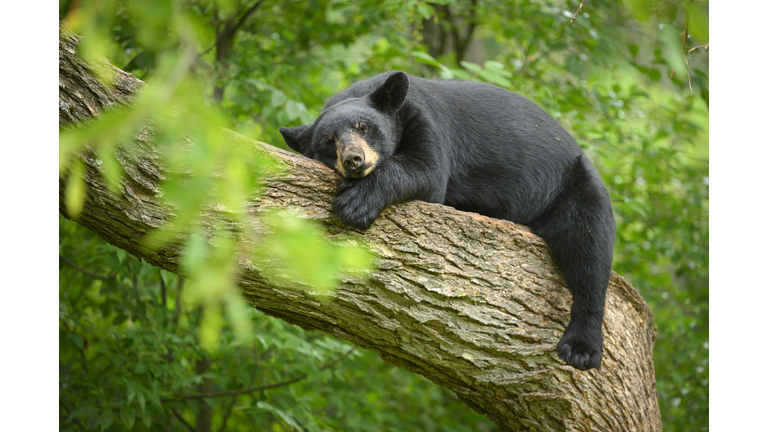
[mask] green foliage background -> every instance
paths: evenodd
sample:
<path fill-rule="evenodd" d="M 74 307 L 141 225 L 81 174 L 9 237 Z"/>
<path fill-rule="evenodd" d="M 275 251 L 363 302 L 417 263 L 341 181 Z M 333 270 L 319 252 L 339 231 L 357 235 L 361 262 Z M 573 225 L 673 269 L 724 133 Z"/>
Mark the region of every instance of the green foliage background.
<path fill-rule="evenodd" d="M 178 231 L 190 228 L 199 209 L 214 200 L 236 209 L 258 185 L 258 173 L 270 164 L 218 143 L 225 141 L 215 132 L 226 126 L 258 140 L 284 146 L 277 127 L 312 122 L 328 97 L 353 82 L 393 68 L 422 76 L 486 81 L 516 91 L 537 102 L 565 126 L 597 166 L 611 192 L 618 228 L 613 268 L 637 288 L 654 311 L 658 333 L 654 363 L 665 431 L 708 431 L 708 241 L 708 51 L 708 6 L 706 2 L 628 1 L 590 1 L 571 23 L 578 1 L 388 0 L 371 1 L 173 0 L 90 1 L 60 2 L 60 16 L 82 38 L 82 55 L 102 54 L 117 66 L 149 82 L 131 113 L 117 113 L 100 126 L 80 131 L 61 131 L 62 167 L 73 163 L 68 155 L 90 142 L 105 163 L 106 177 L 116 189 L 120 174 L 110 156 L 111 142 L 124 141 L 145 118 L 155 118 L 161 142 L 192 134 L 202 151 L 183 157 L 169 147 L 167 161 L 206 174 L 223 165 L 230 175 L 175 190 L 171 179 L 167 195 L 181 207 Z M 60 217 L 60 430 L 328 430 L 371 431 L 392 430 L 491 431 L 496 426 L 464 405 L 456 396 L 420 377 L 383 364 L 376 355 L 324 335 L 309 333 L 241 305 L 224 279 L 204 277 L 221 274 L 232 256 L 205 262 L 205 241 L 188 244 L 190 268 L 200 270 L 194 284 L 141 262 L 104 242 L 77 224 Z M 334 268 L 365 267 L 363 255 L 319 242 L 312 250 Z M 287 224 L 276 238 L 313 239 L 315 227 Z M 464 52 L 456 43 L 439 44 L 440 36 L 455 34 L 473 41 Z M 315 286 L 328 285 L 336 271 L 318 280 L 298 270 L 296 276 Z M 291 253 L 289 241 L 275 241 L 265 253 Z M 76 210 L 80 199 L 74 186 L 68 204 Z M 166 114 L 169 108 L 192 116 Z M 221 235 L 218 250 L 228 250 Z M 212 190 L 210 196 L 191 191 Z"/>

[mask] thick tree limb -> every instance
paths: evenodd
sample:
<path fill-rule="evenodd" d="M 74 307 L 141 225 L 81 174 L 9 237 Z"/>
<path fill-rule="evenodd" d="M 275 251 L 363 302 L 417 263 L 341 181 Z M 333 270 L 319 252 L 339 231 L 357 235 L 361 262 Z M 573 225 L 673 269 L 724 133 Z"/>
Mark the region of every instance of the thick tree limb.
<path fill-rule="evenodd" d="M 333 196 L 335 174 L 317 162 L 265 145 L 261 146 L 283 162 L 289 174 L 268 180 L 260 195 L 251 202 L 249 212 L 254 215 L 267 206 L 293 207 L 305 216 L 323 222 L 330 236 L 351 236 L 363 239 L 379 255 L 377 269 L 369 280 L 344 278 L 332 298 L 321 300 L 299 289 L 272 285 L 247 263 L 243 263 L 238 282 L 246 299 L 258 309 L 309 330 L 321 330 L 364 347 L 376 350 L 386 362 L 422 375 L 454 392 L 470 406 L 494 420 L 505 431 L 661 431 L 652 355 L 656 333 L 651 312 L 637 292 L 623 278 L 614 274 L 609 285 L 604 326 L 605 343 L 602 371 L 579 371 L 560 362 L 554 349 L 569 319 L 570 297 L 551 259 L 544 241 L 512 223 L 418 201 L 387 208 L 371 229 L 363 233 L 342 229 L 331 218 L 330 203 Z M 152 145 L 146 134 L 138 136 L 140 150 L 136 156 L 118 155 L 127 175 L 120 196 L 112 195 L 99 179 L 97 163 L 84 157 L 91 170 L 86 175 L 88 196 L 78 221 L 109 242 L 153 264 L 173 272 L 179 272 L 179 251 L 173 245 L 151 251 L 139 242 L 149 231 L 163 226 L 171 212 L 160 202 L 158 182 L 164 173 L 151 159 Z M 121 71 L 114 88 L 103 87 L 75 55 L 76 39 L 63 33 L 60 39 L 60 124 L 87 119 L 112 104 L 125 104 L 142 82 Z M 60 178 L 60 212 L 67 217 L 63 196 L 67 179 Z"/>

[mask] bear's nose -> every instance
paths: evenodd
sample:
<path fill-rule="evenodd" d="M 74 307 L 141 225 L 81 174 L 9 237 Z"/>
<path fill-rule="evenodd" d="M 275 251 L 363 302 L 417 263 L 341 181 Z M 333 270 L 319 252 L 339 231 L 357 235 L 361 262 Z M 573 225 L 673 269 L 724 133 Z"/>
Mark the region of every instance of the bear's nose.
<path fill-rule="evenodd" d="M 363 165 L 364 161 L 364 156 L 362 153 L 352 152 L 347 152 L 344 156 L 342 161 L 344 168 L 351 171 L 355 170 L 359 168 Z"/>

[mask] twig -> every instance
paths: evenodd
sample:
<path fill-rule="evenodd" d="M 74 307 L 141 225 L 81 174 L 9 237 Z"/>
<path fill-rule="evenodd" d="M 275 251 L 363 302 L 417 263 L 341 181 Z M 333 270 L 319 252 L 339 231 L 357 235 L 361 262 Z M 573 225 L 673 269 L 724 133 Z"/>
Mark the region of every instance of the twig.
<path fill-rule="evenodd" d="M 356 346 L 354 346 L 344 354 L 343 355 L 328 363 L 322 366 L 319 370 L 323 370 L 327 369 L 345 359 L 350 355 L 356 350 Z"/>
<path fill-rule="evenodd" d="M 289 385 L 307 378 L 309 374 L 305 373 L 297 377 L 289 380 L 268 385 L 239 390 L 235 390 L 211 393 L 202 393 L 176 396 L 161 399 L 162 402 L 166 402 L 174 400 L 198 399 L 223 397 L 257 392 L 259 391 L 281 387 Z M 357 347 L 353 347 L 344 354 L 319 368 L 320 371 L 327 369 L 341 361 L 342 361 L 354 352 Z"/>
<path fill-rule="evenodd" d="M 293 379 L 269 385 L 246 389 L 209 393 L 203 393 L 183 395 L 174 397 L 162 398 L 160 401 L 165 402 L 176 400 L 198 399 L 211 398 L 224 397 L 250 393 L 256 392 L 264 390 L 286 386 L 302 380 L 309 376 L 305 373 Z"/>
<path fill-rule="evenodd" d="M 79 266 L 72 261 L 60 254 L 59 256 L 61 260 L 62 260 L 69 265 L 85 274 L 98 279 L 110 279 L 115 277 L 118 273 L 114 273 L 109 275 L 103 275 L 89 271 Z"/>
<path fill-rule="evenodd" d="M 182 311 L 183 305 L 183 301 L 182 297 L 184 284 L 184 278 L 178 275 L 177 283 L 176 296 L 175 300 L 174 313 L 171 319 L 171 331 L 175 331 Z"/>
<path fill-rule="evenodd" d="M 238 22 L 237 22 L 232 30 L 232 34 L 233 33 L 239 29 L 251 14 L 263 4 L 264 0 L 259 0 L 248 10 L 241 16 Z"/>
<path fill-rule="evenodd" d="M 703 45 L 696 46 L 688 50 L 687 53 L 691 53 L 693 51 L 697 49 L 701 49 L 708 50 L 708 43 L 707 43 Z"/>
<path fill-rule="evenodd" d="M 651 13 L 651 15 L 653 15 L 660 10 L 660 8 L 668 2 L 668 0 L 663 0 Z M 670 6 L 672 6 L 671 4 Z"/>
<path fill-rule="evenodd" d="M 165 313 L 167 313 L 167 297 L 166 286 L 161 271 L 158 272 L 159 276 L 161 291 L 161 300 L 163 308 Z"/>
<path fill-rule="evenodd" d="M 218 432 L 224 432 L 226 429 L 227 423 L 232 411 L 233 407 L 236 402 L 238 395 L 234 395 L 231 400 L 224 413 L 221 425 Z M 248 388 L 252 386 L 255 380 L 256 376 L 258 372 L 258 364 L 257 341 L 254 337 L 252 348 L 254 352 L 254 360 L 255 366 L 250 378 L 248 385 Z"/>
<path fill-rule="evenodd" d="M 194 427 L 183 418 L 173 407 L 169 407 L 172 412 L 182 424 L 184 424 L 191 432 L 195 432 L 196 431 L 195 427 Z"/>
<path fill-rule="evenodd" d="M 584 1 L 586 0 L 582 0 L 577 10 L 570 21 L 570 23 L 574 22 L 581 11 L 584 5 Z"/>
<path fill-rule="evenodd" d="M 690 91 L 692 92 L 692 88 L 690 74 L 690 69 L 689 64 L 687 59 L 687 55 L 685 47 L 688 37 L 688 17 L 686 17 L 684 24 L 683 32 L 681 34 L 681 49 L 683 57 L 685 62 L 688 81 Z"/>

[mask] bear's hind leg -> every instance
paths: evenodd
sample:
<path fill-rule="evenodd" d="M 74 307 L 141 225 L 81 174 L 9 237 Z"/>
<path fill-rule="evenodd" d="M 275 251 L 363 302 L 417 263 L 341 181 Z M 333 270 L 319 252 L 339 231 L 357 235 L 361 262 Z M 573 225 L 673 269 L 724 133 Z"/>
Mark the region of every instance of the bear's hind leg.
<path fill-rule="evenodd" d="M 573 297 L 570 321 L 557 347 L 557 353 L 566 363 L 582 370 L 593 368 L 600 370 L 603 344 L 602 327 L 606 292 L 611 272 L 613 244 L 615 237 L 615 224 L 610 204 L 610 199 L 594 169 L 590 166 L 585 166 L 581 160 L 577 160 L 572 171 L 569 186 L 543 219 L 532 225 L 533 232 L 542 237 L 548 245 Z"/>

